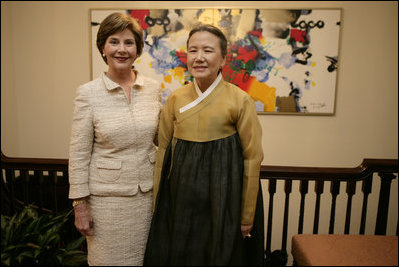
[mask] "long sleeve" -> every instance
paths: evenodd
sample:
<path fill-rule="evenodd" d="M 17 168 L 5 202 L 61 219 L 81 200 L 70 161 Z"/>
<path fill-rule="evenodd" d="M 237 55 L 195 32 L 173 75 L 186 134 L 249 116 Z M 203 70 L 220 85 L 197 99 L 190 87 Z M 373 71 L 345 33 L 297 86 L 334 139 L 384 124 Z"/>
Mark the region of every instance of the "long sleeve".
<path fill-rule="evenodd" d="M 160 182 L 163 162 L 166 149 L 173 136 L 175 115 L 174 117 L 174 103 L 172 95 L 166 102 L 161 112 L 159 125 L 158 136 L 158 149 L 156 157 L 156 161 L 154 171 L 154 180 L 153 189 L 154 207 L 155 209 L 155 204 Z"/>
<path fill-rule="evenodd" d="M 261 143 L 262 135 L 262 130 L 257 115 L 254 102 L 249 95 L 233 84 L 221 82 L 210 95 L 199 104 L 183 113 L 178 113 L 180 108 L 195 100 L 195 91 L 192 84 L 190 84 L 173 92 L 166 102 L 160 118 L 158 138 L 159 143 L 154 174 L 154 206 L 159 188 L 164 157 L 166 149 L 169 143 L 173 138 L 198 142 L 206 142 L 230 136 L 237 132 L 239 134 L 243 151 L 244 163 L 243 185 L 241 206 L 242 208 L 241 220 L 242 224 L 252 224 L 254 217 L 256 205 L 256 201 L 259 188 L 259 176 L 260 166 L 263 159 L 263 152 Z"/>
<path fill-rule="evenodd" d="M 69 194 L 69 198 L 73 199 L 76 198 L 84 197 L 90 194 L 88 185 L 89 175 L 89 166 L 91 158 L 94 134 L 93 121 L 93 116 L 87 95 L 86 97 L 84 87 L 79 87 L 77 90 L 77 95 L 74 104 L 74 111 L 70 144 L 69 151 L 69 181 L 70 187 Z"/>
<path fill-rule="evenodd" d="M 261 163 L 263 159 L 263 153 L 261 141 L 262 137 L 262 129 L 259 122 L 253 100 L 248 95 L 244 101 L 239 114 L 236 127 L 240 137 L 243 151 L 244 163 L 243 185 L 242 198 L 242 209 L 241 224 L 252 224 L 254 217 L 259 186 L 259 175 Z"/>

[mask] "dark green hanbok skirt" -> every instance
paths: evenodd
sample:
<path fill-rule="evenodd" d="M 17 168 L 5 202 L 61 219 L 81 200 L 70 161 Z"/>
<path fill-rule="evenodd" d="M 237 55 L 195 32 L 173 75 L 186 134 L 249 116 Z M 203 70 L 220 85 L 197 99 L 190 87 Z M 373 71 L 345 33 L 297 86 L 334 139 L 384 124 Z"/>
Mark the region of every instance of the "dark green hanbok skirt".
<path fill-rule="evenodd" d="M 171 143 L 167 148 L 162 169 L 161 180 L 144 259 L 144 265 L 183 265 L 187 266 L 198 265 L 211 265 L 215 266 L 228 265 L 263 265 L 264 259 L 264 228 L 263 205 L 261 186 L 258 194 L 256 211 L 253 230 L 251 232 L 252 237 L 243 239 L 241 233 L 241 201 L 243 177 L 243 160 L 241 144 L 238 133 L 225 138 L 207 142 L 194 142 L 177 139 L 172 158 Z"/>

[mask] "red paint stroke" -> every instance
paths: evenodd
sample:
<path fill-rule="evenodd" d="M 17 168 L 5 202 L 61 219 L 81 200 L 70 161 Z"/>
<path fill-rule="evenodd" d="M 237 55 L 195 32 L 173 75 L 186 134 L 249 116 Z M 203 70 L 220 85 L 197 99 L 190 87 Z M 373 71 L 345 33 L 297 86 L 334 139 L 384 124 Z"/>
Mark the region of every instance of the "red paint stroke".
<path fill-rule="evenodd" d="M 246 63 L 250 60 L 255 61 L 258 56 L 258 54 L 257 50 L 252 47 L 248 46 L 244 46 L 246 47 L 239 47 L 238 49 L 237 56 L 233 59 L 237 60 L 241 60 L 244 62 L 242 63 Z"/>
<path fill-rule="evenodd" d="M 291 29 L 290 32 L 290 39 L 294 39 L 295 41 L 300 42 L 305 44 L 307 41 L 307 35 L 306 31 L 304 31 L 296 29 Z"/>
<path fill-rule="evenodd" d="M 243 90 L 247 92 L 248 91 L 253 80 L 253 79 L 257 79 L 256 78 L 252 76 L 247 72 L 238 72 L 233 70 L 227 65 L 225 65 L 222 70 L 223 77 L 229 81 L 229 82 L 234 84 L 241 88 Z"/>
<path fill-rule="evenodd" d="M 183 64 L 187 65 L 187 56 L 186 52 L 180 51 L 175 51 L 177 57 Z"/>
<path fill-rule="evenodd" d="M 246 34 L 251 35 L 257 38 L 258 39 L 259 39 L 264 36 L 262 36 L 262 31 L 260 28 L 259 30 L 251 31 Z"/>
<path fill-rule="evenodd" d="M 133 18 L 137 19 L 140 24 L 141 28 L 144 30 L 146 30 L 149 26 L 145 21 L 145 17 L 148 16 L 149 16 L 150 11 L 148 10 L 132 10 L 131 9 L 130 14 Z"/>

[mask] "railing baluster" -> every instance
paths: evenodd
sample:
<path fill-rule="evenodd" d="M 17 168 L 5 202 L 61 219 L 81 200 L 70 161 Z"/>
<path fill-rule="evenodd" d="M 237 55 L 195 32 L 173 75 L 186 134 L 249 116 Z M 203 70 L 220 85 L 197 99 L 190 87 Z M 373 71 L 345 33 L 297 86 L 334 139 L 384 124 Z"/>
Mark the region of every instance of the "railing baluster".
<path fill-rule="evenodd" d="M 304 217 L 305 199 L 306 195 L 308 192 L 308 183 L 310 183 L 306 180 L 301 180 L 300 183 L 300 191 L 301 195 L 300 208 L 299 220 L 298 227 L 298 234 L 302 234 L 303 232 L 303 225 Z"/>
<path fill-rule="evenodd" d="M 287 237 L 288 226 L 289 216 L 289 202 L 290 194 L 292 191 L 292 180 L 285 180 L 285 188 L 284 186 L 285 196 L 284 214 L 283 227 L 282 244 L 282 248 L 281 250 L 283 255 L 288 253 L 286 251 Z"/>
<path fill-rule="evenodd" d="M 53 201 L 52 201 L 54 205 L 53 213 L 55 216 L 58 212 L 57 194 L 57 184 L 58 180 L 57 173 L 56 171 L 49 171 L 49 177 L 50 181 L 52 184 L 52 189 Z"/>
<path fill-rule="evenodd" d="M 345 222 L 345 227 L 344 234 L 349 234 L 350 226 L 351 214 L 352 202 L 352 198 L 356 191 L 356 182 L 354 181 L 348 181 L 347 184 L 346 192 L 348 196 L 347 205 L 346 215 Z"/>
<path fill-rule="evenodd" d="M 39 207 L 39 213 L 43 213 L 43 193 L 44 195 L 43 188 L 43 182 L 44 180 L 43 175 L 43 171 L 35 170 L 34 172 L 34 176 L 38 183 L 39 201 L 38 205 Z"/>
<path fill-rule="evenodd" d="M 6 170 L 6 176 L 7 182 L 9 186 L 10 194 L 9 196 L 11 211 L 12 212 L 14 213 L 16 210 L 15 203 L 14 205 L 15 193 L 14 187 L 15 183 L 15 171 L 13 170 Z"/>
<path fill-rule="evenodd" d="M 321 181 L 319 180 L 315 182 L 316 201 L 315 208 L 314 221 L 313 234 L 317 234 L 318 232 L 319 219 L 320 209 L 320 197 L 324 190 L 324 181 Z"/>
<path fill-rule="evenodd" d="M 8 192 L 9 190 L 7 189 L 5 171 L 2 170 L 1 173 L 2 173 L 1 178 L 1 196 L 0 194 L 1 200 L 1 206 L 2 212 L 9 213 L 9 206 L 10 204 L 7 198 L 8 198 Z"/>
<path fill-rule="evenodd" d="M 334 232 L 335 217 L 336 201 L 337 195 L 339 194 L 340 188 L 340 181 L 332 181 L 330 191 L 332 196 L 332 200 L 330 216 L 329 230 L 329 234 L 333 234 Z"/>
<path fill-rule="evenodd" d="M 265 250 L 266 257 L 269 257 L 271 254 L 271 245 L 272 231 L 272 227 L 273 207 L 273 203 L 274 195 L 276 191 L 276 180 L 274 179 L 270 179 L 269 182 L 268 190 L 269 194 L 269 203 L 267 231 L 266 248 L 266 252 Z"/>
<path fill-rule="evenodd" d="M 365 179 L 362 183 L 363 200 L 362 207 L 361 221 L 360 225 L 359 234 L 364 235 L 365 233 L 365 227 L 367 214 L 368 198 L 368 197 L 372 190 L 372 179 L 373 175 L 371 172 Z"/>
<path fill-rule="evenodd" d="M 375 234 L 378 235 L 385 235 L 386 233 L 387 221 L 389 205 L 390 194 L 391 182 L 396 176 L 394 174 L 390 173 L 385 173 L 379 172 L 378 175 L 380 176 L 381 180 L 381 184 L 379 198 L 377 216 L 376 224 L 375 229 Z"/>
<path fill-rule="evenodd" d="M 1 178 L 1 196 L 0 194 L 1 200 L 1 211 L 7 214 L 9 213 L 9 206 L 10 204 L 7 198 L 8 198 L 8 191 L 6 183 L 5 171 L 2 170 L 1 173 L 2 173 Z"/>
<path fill-rule="evenodd" d="M 24 188 L 24 200 L 26 204 L 30 203 L 30 197 L 29 178 L 29 174 L 27 170 L 21 170 L 20 173 L 20 178 Z"/>
<path fill-rule="evenodd" d="M 68 186 L 69 189 L 69 174 L 67 170 L 66 171 L 62 171 L 62 183 L 66 185 L 64 186 Z M 72 200 L 67 197 L 67 198 L 69 202 L 69 206 L 73 205 L 72 204 Z"/>
<path fill-rule="evenodd" d="M 68 177 L 69 177 L 68 175 L 68 171 L 64 171 L 61 173 L 63 173 L 62 178 L 63 176 L 64 180 L 65 178 L 68 183 Z"/>

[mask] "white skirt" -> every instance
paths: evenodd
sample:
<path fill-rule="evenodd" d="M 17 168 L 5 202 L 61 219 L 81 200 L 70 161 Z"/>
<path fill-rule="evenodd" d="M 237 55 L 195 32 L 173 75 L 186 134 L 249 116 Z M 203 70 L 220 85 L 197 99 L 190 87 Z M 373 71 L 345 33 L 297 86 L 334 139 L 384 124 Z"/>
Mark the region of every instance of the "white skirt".
<path fill-rule="evenodd" d="M 143 265 L 143 261 L 152 215 L 152 191 L 143 193 L 139 190 L 137 194 L 133 196 L 127 197 L 90 196 L 89 205 L 94 224 L 94 236 L 87 236 L 87 243 L 88 253 L 87 257 L 89 266 L 138 266 Z"/>

